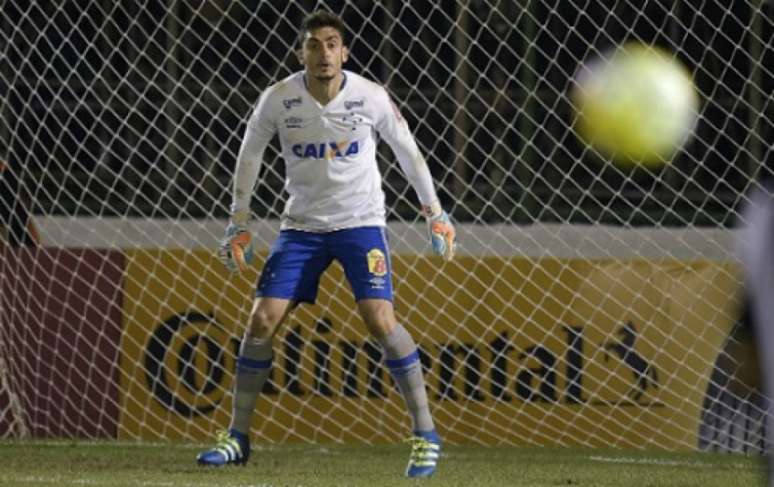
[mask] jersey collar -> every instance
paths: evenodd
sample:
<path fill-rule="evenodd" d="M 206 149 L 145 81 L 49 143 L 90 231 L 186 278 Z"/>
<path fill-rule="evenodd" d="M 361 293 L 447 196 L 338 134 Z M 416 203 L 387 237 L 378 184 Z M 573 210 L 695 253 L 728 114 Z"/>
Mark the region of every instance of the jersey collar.
<path fill-rule="evenodd" d="M 348 80 L 347 76 L 346 71 L 342 71 L 343 79 L 340 88 L 340 92 L 343 90 L 346 85 Z M 303 82 L 305 89 L 309 90 L 308 89 L 308 86 L 306 74 L 307 73 L 303 72 L 302 77 Z"/>
<path fill-rule="evenodd" d="M 323 106 L 309 93 L 307 79 L 305 70 L 303 71 L 301 76 L 304 88 L 305 94 L 319 106 L 324 110 L 328 106 L 330 106 L 332 102 L 340 97 L 345 90 L 348 82 L 347 71 L 342 70 L 343 79 L 341 85 L 337 94 L 329 103 Z"/>

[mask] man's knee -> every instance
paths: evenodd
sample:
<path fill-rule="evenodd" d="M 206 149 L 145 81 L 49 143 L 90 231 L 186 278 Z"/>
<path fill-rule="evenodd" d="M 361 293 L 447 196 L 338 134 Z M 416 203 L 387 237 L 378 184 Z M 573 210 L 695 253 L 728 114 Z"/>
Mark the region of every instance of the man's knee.
<path fill-rule="evenodd" d="M 393 306 L 389 301 L 375 300 L 367 300 L 359 303 L 359 305 L 362 317 L 371 335 L 378 337 L 382 337 L 389 334 L 393 330 L 397 323 L 394 314 Z"/>
<path fill-rule="evenodd" d="M 257 338 L 269 338 L 275 333 L 289 311 L 289 306 L 271 305 L 264 304 L 259 301 L 253 307 L 250 318 L 250 335 Z"/>

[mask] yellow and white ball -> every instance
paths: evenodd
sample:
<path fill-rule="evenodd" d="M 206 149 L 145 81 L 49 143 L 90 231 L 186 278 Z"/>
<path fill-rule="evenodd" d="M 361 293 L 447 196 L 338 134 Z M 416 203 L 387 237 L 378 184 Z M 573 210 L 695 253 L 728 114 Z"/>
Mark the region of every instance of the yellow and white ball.
<path fill-rule="evenodd" d="M 577 132 L 584 141 L 620 165 L 633 164 L 656 167 L 668 161 L 689 137 L 695 127 L 699 105 L 699 98 L 689 72 L 673 55 L 657 48 L 635 43 L 630 43 L 581 67 L 571 94 L 577 114 Z"/>

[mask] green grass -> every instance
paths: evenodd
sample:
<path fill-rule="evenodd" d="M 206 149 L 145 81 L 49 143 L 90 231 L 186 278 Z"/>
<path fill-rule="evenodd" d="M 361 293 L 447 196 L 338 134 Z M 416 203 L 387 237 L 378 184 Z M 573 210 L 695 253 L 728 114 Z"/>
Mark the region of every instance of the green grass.
<path fill-rule="evenodd" d="M 437 475 L 427 480 L 406 480 L 402 475 L 408 455 L 407 445 L 281 445 L 255 448 L 247 467 L 202 468 L 195 465 L 194 458 L 201 446 L 174 444 L 123 444 L 111 442 L 34 442 L 0 442 L 0 485 L 4 487 L 58 486 L 141 487 L 198 487 L 403 486 L 416 485 L 439 486 L 583 486 L 640 487 L 675 486 L 718 487 L 763 485 L 765 471 L 759 457 L 729 455 L 563 449 L 457 446 L 446 446 Z"/>

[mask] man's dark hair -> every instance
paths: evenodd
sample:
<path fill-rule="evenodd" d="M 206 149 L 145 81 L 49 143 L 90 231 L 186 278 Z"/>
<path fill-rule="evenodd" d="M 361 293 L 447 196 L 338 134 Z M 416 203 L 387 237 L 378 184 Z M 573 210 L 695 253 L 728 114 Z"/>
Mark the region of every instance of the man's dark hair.
<path fill-rule="evenodd" d="M 299 34 L 299 41 L 302 46 L 307 32 L 325 27 L 331 27 L 335 29 L 340 33 L 342 40 L 346 45 L 346 28 L 344 23 L 340 17 L 327 11 L 317 11 L 305 17 L 303 21 Z"/>

